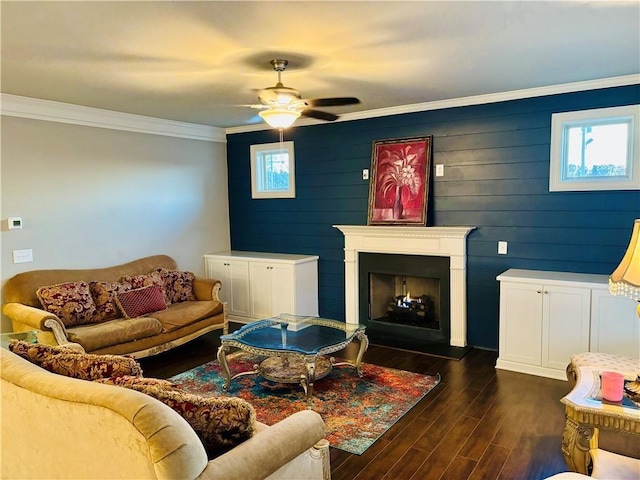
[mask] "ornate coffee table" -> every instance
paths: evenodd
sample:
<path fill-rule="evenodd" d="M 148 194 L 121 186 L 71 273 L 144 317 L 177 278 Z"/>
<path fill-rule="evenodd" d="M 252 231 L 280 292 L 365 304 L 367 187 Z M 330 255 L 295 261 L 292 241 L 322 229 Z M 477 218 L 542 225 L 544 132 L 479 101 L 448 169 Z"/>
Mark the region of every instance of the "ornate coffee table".
<path fill-rule="evenodd" d="M 308 399 L 313 395 L 313 382 L 326 376 L 334 366 L 350 366 L 356 369 L 358 376 L 362 378 L 361 360 L 369 344 L 364 325 L 352 324 L 316 317 L 307 317 L 282 314 L 277 317 L 253 322 L 228 335 L 222 335 L 217 357 L 225 376 L 224 390 L 228 389 L 231 381 L 240 376 L 258 374 L 271 381 L 282 383 L 300 383 Z M 254 370 L 238 373 L 232 376 L 227 361 L 227 354 L 232 346 L 247 352 L 268 357 L 258 365 L 254 365 Z M 324 356 L 340 350 L 352 342 L 354 338 L 358 339 L 360 346 L 355 363 L 347 362 L 336 363 L 334 358 L 328 358 Z"/>

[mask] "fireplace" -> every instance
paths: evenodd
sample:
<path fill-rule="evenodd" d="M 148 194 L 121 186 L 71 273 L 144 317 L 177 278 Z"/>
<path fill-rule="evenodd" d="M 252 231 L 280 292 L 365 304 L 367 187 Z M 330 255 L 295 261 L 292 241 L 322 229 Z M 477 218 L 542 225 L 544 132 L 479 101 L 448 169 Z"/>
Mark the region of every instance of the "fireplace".
<path fill-rule="evenodd" d="M 399 329 L 410 331 L 409 339 L 416 342 L 443 342 L 454 347 L 466 347 L 466 236 L 476 227 L 420 227 L 335 225 L 345 235 L 345 315 L 347 323 L 366 323 L 368 335 L 376 333 L 375 337 L 398 341 Z M 369 299 L 372 293 L 376 296 L 397 297 L 402 293 L 403 277 L 407 291 L 416 296 L 429 296 L 434 303 L 433 309 L 437 318 L 437 326 L 433 321 L 428 325 L 401 325 L 379 315 L 388 305 L 382 307 L 375 303 L 371 308 Z M 366 267 L 371 258 L 374 263 L 383 262 L 372 268 Z M 370 307 L 374 316 L 370 316 Z"/>
<path fill-rule="evenodd" d="M 418 349 L 423 342 L 449 343 L 450 331 L 449 258 L 433 256 L 367 253 L 360 252 L 358 257 L 359 281 L 359 323 L 367 325 L 367 333 L 373 343 L 411 349 Z"/>

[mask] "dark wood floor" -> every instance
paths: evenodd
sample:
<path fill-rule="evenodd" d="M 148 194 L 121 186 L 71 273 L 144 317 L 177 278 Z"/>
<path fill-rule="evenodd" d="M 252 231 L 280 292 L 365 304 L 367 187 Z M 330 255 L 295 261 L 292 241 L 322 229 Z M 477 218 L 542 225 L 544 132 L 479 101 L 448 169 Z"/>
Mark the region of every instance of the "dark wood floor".
<path fill-rule="evenodd" d="M 359 457 L 331 447 L 331 468 L 333 480 L 371 479 L 460 480 L 520 479 L 525 480 L 542 479 L 567 469 L 560 448 L 562 430 L 564 425 L 564 410 L 559 401 L 569 390 L 567 382 L 494 369 L 497 356 L 495 352 L 474 349 L 459 361 L 371 345 L 364 358 L 364 362 L 425 374 L 440 372 L 442 382 Z M 141 361 L 145 376 L 166 378 L 214 359 L 219 342 L 215 332 L 172 351 Z M 615 451 L 640 456 L 640 449 L 631 438 L 618 437 L 600 439 L 601 447 L 607 440 Z M 355 359 L 357 349 L 355 344 L 335 356 Z"/>

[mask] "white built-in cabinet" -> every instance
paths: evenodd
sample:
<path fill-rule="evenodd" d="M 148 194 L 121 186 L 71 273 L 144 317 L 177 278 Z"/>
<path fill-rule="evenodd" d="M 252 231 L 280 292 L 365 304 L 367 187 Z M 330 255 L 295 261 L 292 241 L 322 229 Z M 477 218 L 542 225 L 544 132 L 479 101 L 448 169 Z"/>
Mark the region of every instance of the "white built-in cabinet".
<path fill-rule="evenodd" d="M 608 291 L 608 276 L 600 275 L 511 269 L 496 277 L 500 282 L 500 312 L 499 357 L 495 368 L 566 380 L 565 371 L 572 354 L 591 351 L 617 354 L 632 357 L 640 356 L 640 320 L 636 317 L 636 303 L 628 298 L 611 296 Z"/>
<path fill-rule="evenodd" d="M 239 321 L 249 321 L 271 317 L 284 313 L 313 316 L 318 316 L 318 271 L 317 266 L 318 256 L 237 251 L 227 251 L 204 255 L 205 273 L 208 278 L 220 279 L 222 285 L 220 296 L 223 301 L 227 302 L 229 317 Z"/>

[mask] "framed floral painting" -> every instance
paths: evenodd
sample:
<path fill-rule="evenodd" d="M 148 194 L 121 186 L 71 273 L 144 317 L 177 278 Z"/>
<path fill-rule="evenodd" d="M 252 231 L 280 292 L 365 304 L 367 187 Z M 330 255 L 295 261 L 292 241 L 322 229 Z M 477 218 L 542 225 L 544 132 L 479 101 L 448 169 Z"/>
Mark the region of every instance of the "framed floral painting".
<path fill-rule="evenodd" d="M 407 225 L 426 226 L 426 221 L 429 179 L 431 167 L 432 145 L 432 136 L 373 141 L 371 177 L 368 211 L 368 225 Z"/>

